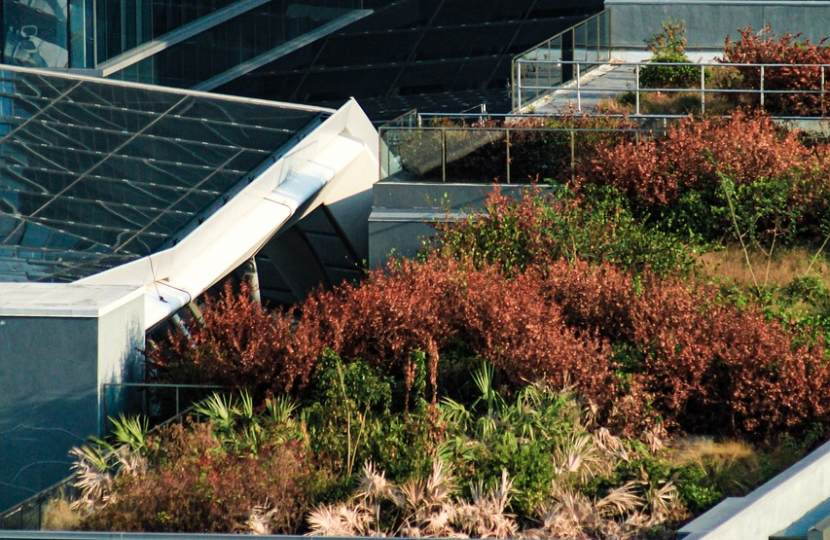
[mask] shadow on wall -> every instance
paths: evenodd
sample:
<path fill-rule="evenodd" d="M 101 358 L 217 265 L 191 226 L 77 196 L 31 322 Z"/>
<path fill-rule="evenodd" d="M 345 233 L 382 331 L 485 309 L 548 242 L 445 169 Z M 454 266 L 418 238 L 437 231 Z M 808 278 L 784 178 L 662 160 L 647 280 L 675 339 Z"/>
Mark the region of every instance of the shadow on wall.
<path fill-rule="evenodd" d="M 68 451 L 91 435 L 101 436 L 103 395 L 102 384 L 135 380 L 141 374 L 139 349 L 144 348 L 143 296 L 99 318 L 31 317 L 0 317 L 0 425 L 0 512 L 64 479 L 71 474 Z M 113 395 L 113 411 L 132 410 L 136 403 L 134 392 L 123 389 Z"/>

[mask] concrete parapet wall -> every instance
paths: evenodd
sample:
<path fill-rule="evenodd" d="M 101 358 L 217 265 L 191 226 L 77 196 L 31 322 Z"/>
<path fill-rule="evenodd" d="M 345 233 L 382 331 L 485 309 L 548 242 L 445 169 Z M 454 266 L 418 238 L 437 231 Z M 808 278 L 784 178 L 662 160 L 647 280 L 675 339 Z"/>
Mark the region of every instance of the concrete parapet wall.
<path fill-rule="evenodd" d="M 611 36 L 612 50 L 645 50 L 644 40 L 661 31 L 661 22 L 673 18 L 685 21 L 688 49 L 718 51 L 723 50 L 724 40 L 728 34 L 732 40 L 739 38 L 738 29 L 751 25 L 755 29 L 760 30 L 769 23 L 772 31 L 777 37 L 788 32 L 801 33 L 815 43 L 830 35 L 830 28 L 827 23 L 830 18 L 830 1 L 800 1 L 727 0 L 723 1 L 703 0 L 606 0 L 605 4 L 611 11 Z"/>
<path fill-rule="evenodd" d="M 372 268 L 382 267 L 389 257 L 414 257 L 437 232 L 434 225 L 440 222 L 452 221 L 471 212 L 483 210 L 487 196 L 495 189 L 492 184 L 439 183 L 385 180 L 375 184 L 373 191 L 373 209 L 369 221 L 369 263 Z M 499 188 L 503 194 L 519 198 L 530 186 L 517 184 L 501 184 Z"/>
<path fill-rule="evenodd" d="M 102 436 L 103 383 L 139 382 L 139 350 L 145 347 L 144 306 L 144 290 L 130 287 L 63 285 L 35 283 L 1 283 L 0 288 L 0 512 L 69 476 L 71 461 L 68 451 L 91 435 Z M 127 392 L 117 391 L 110 395 L 109 412 L 114 415 L 129 409 L 131 396 Z"/>
<path fill-rule="evenodd" d="M 765 540 L 800 519 L 806 513 L 830 497 L 830 441 L 797 463 L 742 499 L 728 499 L 684 527 L 678 533 L 678 537 L 687 540 Z"/>

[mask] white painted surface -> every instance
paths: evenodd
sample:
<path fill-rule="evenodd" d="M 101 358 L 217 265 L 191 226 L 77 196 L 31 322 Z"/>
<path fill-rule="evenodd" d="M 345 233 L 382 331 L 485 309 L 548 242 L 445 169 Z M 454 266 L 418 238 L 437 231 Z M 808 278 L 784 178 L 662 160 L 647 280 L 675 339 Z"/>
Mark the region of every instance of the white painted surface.
<path fill-rule="evenodd" d="M 686 525 L 681 531 L 690 533 L 683 540 L 767 540 L 770 536 L 787 527 L 830 496 L 830 442 L 828 442 L 788 469 L 742 499 L 741 509 L 733 512 L 726 512 L 710 520 L 704 515 Z M 725 504 L 736 504 L 732 501 Z"/>
<path fill-rule="evenodd" d="M 95 318 L 100 317 L 144 295 L 144 288 L 127 285 L 102 285 L 27 283 L 0 283 L 0 316 L 33 317 L 66 317 Z"/>
<path fill-rule="evenodd" d="M 288 223 L 300 207 L 308 211 L 325 201 L 319 195 L 331 184 L 356 182 L 352 163 L 361 163 L 358 185 L 363 191 L 378 179 L 377 148 L 377 133 L 356 102 L 350 101 L 302 140 L 297 148 L 275 162 L 191 233 L 171 248 L 116 268 L 85 278 L 79 284 L 145 286 L 145 324 L 149 328 L 170 316 L 256 253 L 277 231 Z M 348 128 L 351 124 L 364 137 L 355 137 Z"/>

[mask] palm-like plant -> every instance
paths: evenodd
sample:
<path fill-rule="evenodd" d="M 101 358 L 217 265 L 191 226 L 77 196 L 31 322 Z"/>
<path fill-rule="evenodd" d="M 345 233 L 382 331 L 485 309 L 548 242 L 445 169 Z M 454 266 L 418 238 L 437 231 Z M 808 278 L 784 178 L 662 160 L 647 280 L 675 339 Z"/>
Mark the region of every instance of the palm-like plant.
<path fill-rule="evenodd" d="M 76 473 L 75 487 L 80 490 L 82 496 L 72 503 L 72 510 L 83 509 L 89 511 L 106 505 L 111 500 L 115 478 L 121 475 L 139 475 L 144 473 L 148 465 L 146 460 L 148 424 L 147 420 L 139 417 L 132 418 L 121 415 L 117 418 L 109 418 L 113 426 L 112 433 L 112 443 L 95 437 L 90 438 L 90 444 L 71 449 L 69 454 L 76 459 L 72 467 Z"/>
<path fill-rule="evenodd" d="M 378 471 L 370 462 L 364 464 L 357 489 L 348 502 L 337 505 L 317 507 L 309 516 L 310 535 L 325 536 L 394 536 L 439 537 L 458 536 L 459 532 L 453 529 L 452 524 L 458 516 L 453 497 L 456 490 L 451 470 L 437 457 L 433 462 L 432 473 L 426 478 L 412 479 L 399 485 L 389 482 L 382 471 Z"/>

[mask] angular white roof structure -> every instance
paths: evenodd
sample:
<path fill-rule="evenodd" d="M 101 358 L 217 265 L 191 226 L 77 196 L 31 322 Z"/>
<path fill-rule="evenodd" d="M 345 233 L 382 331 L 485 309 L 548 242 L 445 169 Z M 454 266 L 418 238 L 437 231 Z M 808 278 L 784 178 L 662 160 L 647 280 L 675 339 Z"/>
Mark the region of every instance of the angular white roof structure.
<path fill-rule="evenodd" d="M 142 380 L 139 350 L 144 347 L 146 332 L 168 318 L 267 246 L 269 265 L 287 264 L 282 283 L 299 292 L 311 280 L 327 262 L 308 241 L 305 246 L 295 240 L 318 235 L 331 257 L 338 242 L 350 258 L 333 260 L 335 275 L 357 270 L 352 262 L 367 257 L 371 188 L 379 174 L 377 131 L 354 100 L 334 110 L 119 82 L 3 65 L 0 70 L 0 511 L 69 475 L 68 447 L 104 430 L 106 417 L 123 409 L 131 400 L 129 389 L 118 385 Z M 308 215 L 311 225 L 294 233 Z"/>

